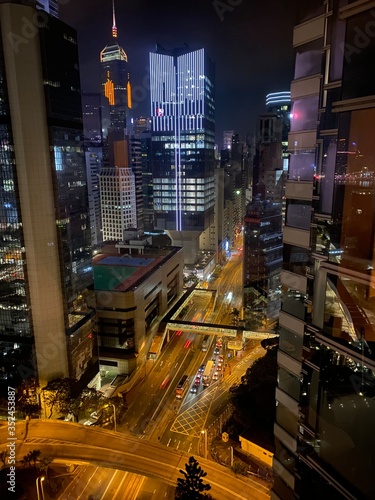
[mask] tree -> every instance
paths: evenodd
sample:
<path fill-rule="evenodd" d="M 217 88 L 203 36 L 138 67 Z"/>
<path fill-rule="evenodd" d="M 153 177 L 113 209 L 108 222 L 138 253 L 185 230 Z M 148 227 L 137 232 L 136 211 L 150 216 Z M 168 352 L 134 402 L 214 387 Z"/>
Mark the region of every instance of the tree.
<path fill-rule="evenodd" d="M 58 378 L 49 382 L 47 386 L 43 388 L 43 392 L 44 404 L 49 408 L 50 412 L 48 418 L 51 418 L 54 412 L 59 413 L 67 413 L 71 399 L 71 390 L 74 380 L 67 378 Z"/>
<path fill-rule="evenodd" d="M 4 468 L 6 467 L 6 459 L 8 456 L 8 451 L 5 450 L 0 452 L 0 459 L 2 463 Z"/>
<path fill-rule="evenodd" d="M 31 458 L 30 454 L 31 452 L 28 453 L 28 454 L 24 456 L 21 460 L 22 465 L 26 465 L 30 466 L 31 464 Z"/>
<path fill-rule="evenodd" d="M 34 467 L 36 467 L 36 463 L 39 458 L 40 454 L 41 456 L 41 451 L 39 450 L 34 450 L 30 452 L 29 451 L 30 461 L 33 462 Z"/>
<path fill-rule="evenodd" d="M 198 462 L 192 455 L 186 465 L 185 463 L 185 471 L 181 469 L 179 472 L 185 477 L 183 478 L 178 478 L 175 498 L 182 500 L 198 500 L 206 498 L 202 492 L 210 490 L 211 486 L 207 483 L 204 483 L 202 478 L 206 477 L 207 473 L 203 471 Z"/>
<path fill-rule="evenodd" d="M 43 473 L 48 477 L 48 471 L 49 465 L 53 462 L 53 458 L 47 456 L 40 458 L 40 459 L 37 467 L 39 471 Z"/>

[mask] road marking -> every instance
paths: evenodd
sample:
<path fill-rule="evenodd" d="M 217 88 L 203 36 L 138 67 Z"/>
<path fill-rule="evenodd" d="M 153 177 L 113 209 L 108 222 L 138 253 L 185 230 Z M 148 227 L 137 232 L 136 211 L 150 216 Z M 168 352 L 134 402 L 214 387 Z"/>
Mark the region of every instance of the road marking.
<path fill-rule="evenodd" d="M 112 499 L 113 500 L 117 495 L 120 490 L 121 487 L 122 489 L 122 485 L 126 478 L 129 473 L 123 471 L 124 473 L 123 477 L 117 489 L 116 489 Z"/>
<path fill-rule="evenodd" d="M 171 438 L 170 438 L 167 444 L 168 447 L 171 441 Z"/>
<path fill-rule="evenodd" d="M 88 480 L 86 484 L 84 489 L 83 489 L 81 493 L 77 499 L 78 500 L 82 497 L 82 493 L 83 494 L 85 490 L 88 486 L 91 480 L 96 473 L 96 472 L 99 468 L 100 467 L 96 467 L 93 473 Z"/>
<path fill-rule="evenodd" d="M 107 487 L 104 492 L 102 496 L 101 495 L 100 500 L 102 500 L 104 497 L 113 480 L 115 476 L 119 471 L 120 470 L 116 470 L 114 474 L 113 474 L 111 479 L 108 483 Z"/>
<path fill-rule="evenodd" d="M 178 450 L 180 445 L 180 441 L 181 442 L 179 439 L 176 449 L 177 450 Z"/>

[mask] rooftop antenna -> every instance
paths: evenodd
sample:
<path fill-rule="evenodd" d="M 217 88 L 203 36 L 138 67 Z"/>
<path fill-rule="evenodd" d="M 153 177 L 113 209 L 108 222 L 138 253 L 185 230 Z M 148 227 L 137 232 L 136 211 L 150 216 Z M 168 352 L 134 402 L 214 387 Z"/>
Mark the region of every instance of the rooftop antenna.
<path fill-rule="evenodd" d="M 117 29 L 115 15 L 115 9 L 114 0 L 112 0 L 113 13 L 113 17 L 112 34 L 113 38 L 117 38 Z"/>

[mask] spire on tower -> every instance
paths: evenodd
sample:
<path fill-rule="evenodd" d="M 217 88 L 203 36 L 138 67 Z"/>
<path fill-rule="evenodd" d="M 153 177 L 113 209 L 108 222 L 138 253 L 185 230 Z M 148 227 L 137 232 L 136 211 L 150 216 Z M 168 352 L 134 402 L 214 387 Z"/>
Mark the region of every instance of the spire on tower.
<path fill-rule="evenodd" d="M 113 38 L 117 38 L 117 29 L 115 15 L 115 9 L 114 0 L 112 0 L 113 12 L 113 17 L 112 34 Z"/>

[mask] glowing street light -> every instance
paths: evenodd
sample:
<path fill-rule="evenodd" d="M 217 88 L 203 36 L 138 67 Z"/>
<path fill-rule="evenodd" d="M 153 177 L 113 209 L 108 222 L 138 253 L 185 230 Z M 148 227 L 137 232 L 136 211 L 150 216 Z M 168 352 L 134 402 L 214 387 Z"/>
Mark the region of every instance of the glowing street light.
<path fill-rule="evenodd" d="M 36 478 L 36 483 L 37 499 L 40 500 L 45 500 L 43 485 L 43 480 L 44 482 L 45 478 L 44 476 L 40 476 Z"/>

